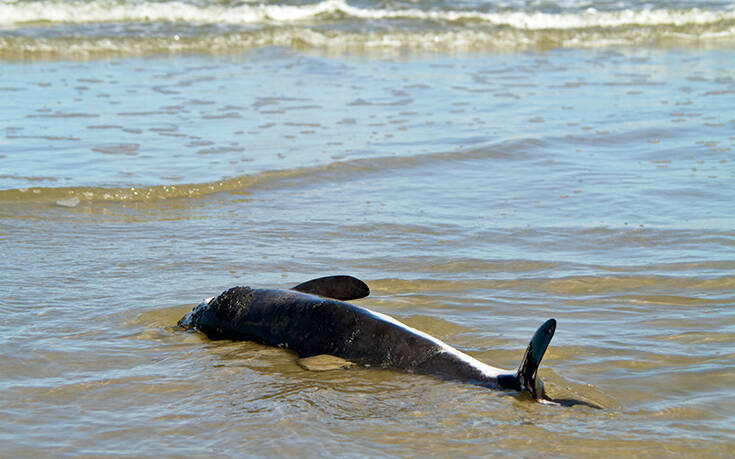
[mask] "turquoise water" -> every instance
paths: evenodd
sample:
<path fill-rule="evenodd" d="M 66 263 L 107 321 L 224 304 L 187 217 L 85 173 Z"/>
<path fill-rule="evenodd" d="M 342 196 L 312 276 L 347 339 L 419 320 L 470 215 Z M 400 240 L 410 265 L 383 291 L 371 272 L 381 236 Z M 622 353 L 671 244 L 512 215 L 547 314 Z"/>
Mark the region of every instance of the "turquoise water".
<path fill-rule="evenodd" d="M 735 126 L 731 4 L 726 2 L 657 4 L 581 2 L 484 4 L 323 3 L 278 9 L 275 5 L 208 3 L 96 3 L 7 2 L 0 4 L 0 291 L 0 439 L 8 456 L 347 456 L 630 455 L 729 456 L 733 449 L 735 306 Z M 198 302 L 235 285 L 288 287 L 317 276 L 346 273 L 370 284 L 372 295 L 356 303 L 393 316 L 495 366 L 514 368 L 535 328 L 551 316 L 560 324 L 539 373 L 552 396 L 586 400 L 604 409 L 548 407 L 508 393 L 374 368 L 319 372 L 303 370 L 291 352 L 243 342 L 215 341 L 176 328 L 176 322 Z M 688 18 L 684 23 L 665 22 L 676 14 Z M 502 44 L 501 37 L 515 37 L 513 47 Z M 189 4 L 200 20 L 186 19 Z M 432 50 L 423 39 L 440 37 Z"/>

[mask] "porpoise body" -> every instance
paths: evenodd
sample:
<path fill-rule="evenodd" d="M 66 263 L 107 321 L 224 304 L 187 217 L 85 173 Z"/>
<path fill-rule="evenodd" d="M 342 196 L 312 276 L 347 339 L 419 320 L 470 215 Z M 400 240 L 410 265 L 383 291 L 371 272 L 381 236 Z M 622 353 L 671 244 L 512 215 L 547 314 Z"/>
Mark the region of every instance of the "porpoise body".
<path fill-rule="evenodd" d="M 542 382 L 537 377 L 537 369 L 555 330 L 556 320 L 550 319 L 541 325 L 532 338 L 517 370 L 505 370 L 483 363 L 428 334 L 408 326 L 388 315 L 346 302 L 367 296 L 370 290 L 365 283 L 351 276 L 331 276 L 312 280 L 290 289 L 267 289 L 244 287 L 235 287 L 210 300 L 201 303 L 179 321 L 179 326 L 200 331 L 213 339 L 249 340 L 295 351 L 301 358 L 322 355 L 335 356 L 363 366 L 375 366 L 437 376 L 503 390 L 528 391 L 533 398 L 542 401 L 546 400 Z"/>

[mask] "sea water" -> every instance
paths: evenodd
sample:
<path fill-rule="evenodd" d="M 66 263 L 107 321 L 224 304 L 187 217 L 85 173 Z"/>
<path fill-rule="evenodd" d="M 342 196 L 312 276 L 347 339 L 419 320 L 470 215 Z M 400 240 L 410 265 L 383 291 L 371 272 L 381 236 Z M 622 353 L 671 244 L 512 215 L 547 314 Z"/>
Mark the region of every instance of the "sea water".
<path fill-rule="evenodd" d="M 728 456 L 735 447 L 735 275 L 735 4 L 730 2 L 442 1 L 205 2 L 58 1 L 0 2 L 0 416 L 0 439 L 5 456 L 316 456 L 661 455 Z M 552 397 L 583 399 L 604 409 L 549 407 L 513 394 L 376 368 L 310 372 L 297 365 L 295 353 L 244 342 L 214 341 L 176 328 L 176 321 L 200 301 L 234 285 L 289 287 L 328 274 L 353 274 L 371 285 L 372 295 L 356 303 L 392 316 L 496 367 L 515 368 L 534 329 L 550 316 L 559 326 L 539 373 Z"/>

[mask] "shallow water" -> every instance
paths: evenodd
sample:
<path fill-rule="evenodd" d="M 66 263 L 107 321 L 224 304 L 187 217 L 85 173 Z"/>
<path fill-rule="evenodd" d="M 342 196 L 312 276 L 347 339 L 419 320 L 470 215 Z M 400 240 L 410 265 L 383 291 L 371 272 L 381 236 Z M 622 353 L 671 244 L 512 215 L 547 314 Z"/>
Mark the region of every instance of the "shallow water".
<path fill-rule="evenodd" d="M 735 275 L 735 129 L 733 52 L 727 46 L 613 47 L 567 46 L 552 50 L 479 49 L 426 52 L 333 53 L 329 48 L 263 47 L 178 56 L 166 51 L 112 51 L 90 61 L 58 52 L 49 60 L 11 58 L 0 62 L 0 289 L 0 440 L 8 457 L 79 455 L 172 456 L 341 456 L 634 455 L 729 456 L 735 447 Z M 432 378 L 372 368 L 314 372 L 302 369 L 291 352 L 244 342 L 215 341 L 175 328 L 177 320 L 201 300 L 234 285 L 289 287 L 312 277 L 342 273 L 357 275 L 371 285 L 372 295 L 355 303 L 392 315 L 494 366 L 515 368 L 534 329 L 550 316 L 560 324 L 539 373 L 552 397 L 584 399 L 604 409 L 544 407 L 521 396 Z M 582 2 L 566 2 L 567 14 L 586 7 Z M 20 38 L 17 24 L 2 33 Z M 730 5 L 710 3 L 726 13 Z"/>

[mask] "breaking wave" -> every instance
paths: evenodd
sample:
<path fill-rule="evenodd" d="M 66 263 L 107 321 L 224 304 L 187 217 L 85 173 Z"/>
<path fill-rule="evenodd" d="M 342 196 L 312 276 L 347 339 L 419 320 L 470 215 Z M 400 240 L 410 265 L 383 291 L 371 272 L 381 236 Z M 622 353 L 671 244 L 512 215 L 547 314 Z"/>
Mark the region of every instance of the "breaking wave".
<path fill-rule="evenodd" d="M 628 9 L 617 11 L 599 11 L 591 7 L 581 11 L 556 13 L 515 11 L 489 12 L 436 9 L 424 10 L 416 8 L 362 8 L 349 5 L 345 0 L 325 0 L 317 3 L 302 5 L 199 5 L 176 1 L 130 3 L 112 0 L 73 1 L 45 0 L 47 1 L 7 3 L 0 4 L 0 25 L 11 26 L 38 23 L 145 22 L 183 22 L 197 24 L 291 24 L 295 22 L 320 21 L 349 18 L 368 20 L 373 19 L 404 19 L 421 21 L 460 22 L 472 21 L 527 30 L 594 28 L 608 28 L 637 25 L 642 26 L 668 26 L 703 25 L 735 21 L 734 9 L 716 11 L 693 8 L 685 10 L 659 9 Z"/>

